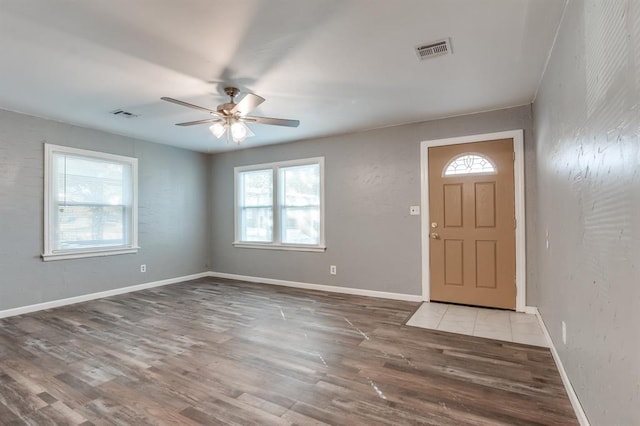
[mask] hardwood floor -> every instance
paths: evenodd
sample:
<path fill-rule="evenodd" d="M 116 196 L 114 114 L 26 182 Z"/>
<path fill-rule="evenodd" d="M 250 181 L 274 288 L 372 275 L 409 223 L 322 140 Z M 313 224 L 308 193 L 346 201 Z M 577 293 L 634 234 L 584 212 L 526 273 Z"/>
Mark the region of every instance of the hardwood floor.
<path fill-rule="evenodd" d="M 81 424 L 85 425 L 200 424 L 302 424 L 371 424 L 495 425 L 578 424 L 548 349 L 410 327 L 402 325 L 418 306 L 414 303 L 335 294 L 207 278 L 0 320 L 0 424 Z"/>

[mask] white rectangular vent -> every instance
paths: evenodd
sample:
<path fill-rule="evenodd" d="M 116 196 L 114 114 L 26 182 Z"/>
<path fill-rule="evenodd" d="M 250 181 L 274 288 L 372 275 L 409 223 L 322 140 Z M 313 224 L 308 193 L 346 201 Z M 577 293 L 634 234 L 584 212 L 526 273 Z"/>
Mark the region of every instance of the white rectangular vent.
<path fill-rule="evenodd" d="M 449 38 L 414 47 L 419 60 L 423 60 L 434 57 L 453 53 L 452 52 Z"/>
<path fill-rule="evenodd" d="M 127 118 L 134 118 L 139 116 L 137 115 L 127 111 L 121 110 L 123 109 L 117 109 L 119 110 L 112 111 L 111 114 L 117 116 Z"/>

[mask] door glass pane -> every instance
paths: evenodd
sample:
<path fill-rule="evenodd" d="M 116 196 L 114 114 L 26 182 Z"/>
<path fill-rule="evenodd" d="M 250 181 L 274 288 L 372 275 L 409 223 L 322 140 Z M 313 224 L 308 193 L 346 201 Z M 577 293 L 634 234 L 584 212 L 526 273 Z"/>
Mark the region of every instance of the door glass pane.
<path fill-rule="evenodd" d="M 482 155 L 476 154 L 464 154 L 452 160 L 445 169 L 444 176 L 471 174 L 482 174 L 486 173 L 490 174 L 496 172 L 496 169 L 492 161 Z"/>

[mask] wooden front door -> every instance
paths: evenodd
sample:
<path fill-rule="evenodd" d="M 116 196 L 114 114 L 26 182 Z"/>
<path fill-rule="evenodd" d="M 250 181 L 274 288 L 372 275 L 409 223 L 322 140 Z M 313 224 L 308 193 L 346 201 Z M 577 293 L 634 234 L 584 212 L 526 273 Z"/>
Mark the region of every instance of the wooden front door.
<path fill-rule="evenodd" d="M 499 140 L 428 148 L 429 179 L 430 255 L 430 300 L 500 308 L 515 309 L 516 304 L 515 259 L 515 233 L 514 150 L 512 139 Z"/>

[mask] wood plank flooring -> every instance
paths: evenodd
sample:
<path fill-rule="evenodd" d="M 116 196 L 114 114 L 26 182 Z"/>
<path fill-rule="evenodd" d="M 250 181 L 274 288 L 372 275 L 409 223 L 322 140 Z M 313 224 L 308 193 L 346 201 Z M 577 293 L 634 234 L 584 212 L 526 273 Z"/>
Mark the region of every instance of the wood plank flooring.
<path fill-rule="evenodd" d="M 577 423 L 549 349 L 415 328 L 403 325 L 419 304 L 207 278 L 0 320 L 0 424 L 5 425 L 80 425 L 213 424 L 299 425 L 420 424 L 445 425 L 568 425 Z"/>

